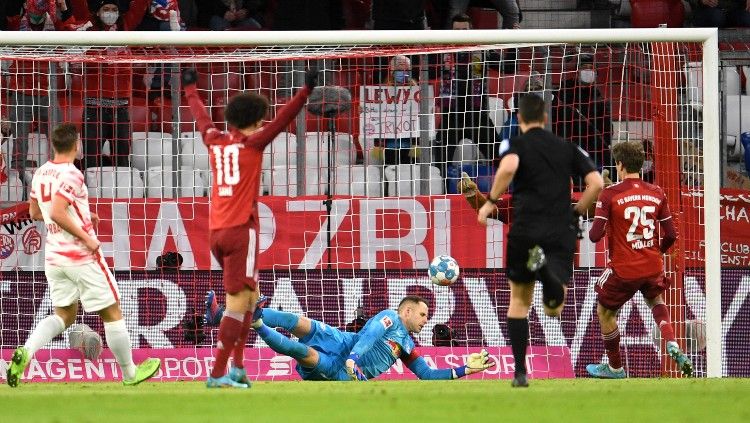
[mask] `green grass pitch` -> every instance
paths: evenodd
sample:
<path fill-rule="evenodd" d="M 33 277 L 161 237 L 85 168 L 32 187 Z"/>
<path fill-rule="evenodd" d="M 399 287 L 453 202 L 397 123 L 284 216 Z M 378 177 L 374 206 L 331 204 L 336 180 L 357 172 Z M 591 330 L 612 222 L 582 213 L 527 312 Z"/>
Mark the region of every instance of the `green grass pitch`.
<path fill-rule="evenodd" d="M 511 389 L 508 381 L 391 381 L 354 383 L 340 382 L 257 382 L 248 390 L 207 390 L 202 382 L 145 383 L 137 387 L 127 388 L 115 383 L 44 383 L 22 384 L 17 388 L 0 387 L 0 421 L 9 423 L 30 422 L 73 422 L 77 423 L 154 422 L 204 423 L 219 422 L 434 422 L 443 421 L 467 423 L 492 421 L 515 422 L 702 422 L 750 422 L 750 379 L 632 379 L 621 381 L 578 379 L 574 380 L 532 380 L 529 389 Z"/>

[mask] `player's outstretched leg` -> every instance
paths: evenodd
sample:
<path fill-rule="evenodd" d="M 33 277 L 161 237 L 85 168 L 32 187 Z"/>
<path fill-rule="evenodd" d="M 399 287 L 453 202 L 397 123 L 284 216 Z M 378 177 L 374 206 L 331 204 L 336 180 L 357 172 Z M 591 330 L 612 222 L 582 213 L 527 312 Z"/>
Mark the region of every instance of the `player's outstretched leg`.
<path fill-rule="evenodd" d="M 241 335 L 234 347 L 234 351 L 233 355 L 234 361 L 233 365 L 229 369 L 228 375 L 233 381 L 251 386 L 251 383 L 247 377 L 247 373 L 244 367 L 244 352 L 252 322 L 256 320 L 256 311 L 259 307 L 263 307 L 267 301 L 267 297 L 260 295 L 251 311 L 249 309 L 246 313 L 243 321 Z"/>
<path fill-rule="evenodd" d="M 155 375 L 160 368 L 161 363 L 160 359 L 156 358 L 148 358 L 140 364 L 136 366 L 135 371 L 134 377 L 131 379 L 123 379 L 123 385 L 128 386 L 134 386 L 139 384 L 149 379 Z"/>
<path fill-rule="evenodd" d="M 663 339 L 666 341 L 667 351 L 668 355 L 676 362 L 683 375 L 687 376 L 691 376 L 693 372 L 693 365 L 690 359 L 682 351 L 677 343 L 667 306 L 663 302 L 663 297 L 660 295 L 653 299 L 647 299 L 647 303 L 651 306 L 652 313 L 654 320 L 658 326 Z"/>
<path fill-rule="evenodd" d="M 6 378 L 7 382 L 10 387 L 17 387 L 24 372 L 30 361 L 31 356 L 24 346 L 20 346 L 14 351 L 11 362 L 6 374 Z"/>
<path fill-rule="evenodd" d="M 66 324 L 66 320 L 73 321 L 77 312 L 77 301 L 74 305 L 60 308 L 56 307 L 56 312 L 41 320 L 31 333 L 23 346 L 19 346 L 14 352 L 6 376 L 6 380 L 9 386 L 13 387 L 17 387 L 24 372 L 34 354 L 41 348 L 57 336 L 62 333 L 69 324 Z"/>
<path fill-rule="evenodd" d="M 692 362 L 681 350 L 676 342 L 672 341 L 667 343 L 667 352 L 672 359 L 676 362 L 681 371 L 684 376 L 692 376 L 693 372 L 693 366 Z"/>

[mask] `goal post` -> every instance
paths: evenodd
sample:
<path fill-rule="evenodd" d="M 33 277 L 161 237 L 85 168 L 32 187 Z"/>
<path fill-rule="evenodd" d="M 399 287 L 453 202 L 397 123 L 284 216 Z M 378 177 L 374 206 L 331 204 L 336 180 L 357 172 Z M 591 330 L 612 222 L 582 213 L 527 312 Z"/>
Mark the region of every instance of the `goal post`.
<path fill-rule="evenodd" d="M 504 262 L 505 224 L 477 230 L 472 208 L 454 188 L 463 160 L 453 167 L 453 158 L 476 146 L 469 161 L 479 182 L 497 145 L 484 149 L 480 142 L 462 144 L 451 158 L 432 144 L 454 128 L 448 109 L 451 95 L 465 105 L 476 97 L 482 114 L 490 114 L 490 122 L 464 115 L 459 126 L 472 127 L 474 136 L 489 128 L 498 138 L 513 114 L 514 95 L 528 90 L 536 73 L 552 116 L 568 116 L 554 109 L 561 102 L 560 83 L 578 71 L 582 54 L 603 62 L 601 88 L 612 115 L 611 143 L 633 139 L 653 141 L 655 180 L 665 188 L 682 237 L 665 267 L 676 283 L 667 296 L 680 341 L 686 341 L 686 278 L 705 292 L 705 316 L 690 315 L 692 320 L 705 319 L 705 351 L 693 351 L 702 377 L 727 376 L 722 319 L 719 102 L 717 29 L 697 28 L 545 30 L 245 32 L 0 32 L 0 61 L 30 60 L 30 70 L 6 69 L 0 77 L 0 112 L 12 108 L 13 79 L 40 73 L 58 85 L 63 119 L 79 112 L 79 125 L 85 125 L 87 101 L 82 91 L 107 79 L 135 85 L 142 73 L 119 75 L 118 68 L 162 66 L 161 78 L 171 78 L 171 101 L 138 93 L 138 107 L 131 107 L 129 137 L 146 148 L 131 152 L 132 169 L 126 169 L 127 192 L 98 187 L 93 202 L 104 209 L 105 253 L 114 269 L 131 278 L 133 287 L 154 290 L 147 282 L 156 257 L 171 248 L 185 255 L 184 269 L 195 276 L 154 275 L 174 297 L 163 305 L 174 316 L 200 314 L 202 290 L 216 286 L 217 263 L 194 241 L 206 222 L 208 181 L 196 139 L 195 128 L 186 103 L 180 102 L 179 67 L 197 66 L 203 79 L 199 91 L 215 121 L 223 121 L 222 108 L 232 94 L 253 89 L 270 97 L 272 114 L 286 102 L 292 89 L 301 85 L 302 61 L 321 67 L 321 81 L 350 89 L 353 110 L 334 119 L 312 121 L 301 114 L 280 143 L 266 152 L 260 199 L 262 289 L 278 289 L 279 308 L 307 313 L 336 327 L 351 321 L 363 304 L 391 306 L 397 293 L 426 292 L 434 301 L 430 326 L 459 325 L 465 338 L 449 347 L 460 356 L 481 345 L 505 348 L 503 314 L 509 294 L 500 270 Z M 558 322 L 533 311 L 532 345 L 551 362 L 562 357 L 572 360 L 575 373 L 581 376 L 582 360 L 601 360 L 597 329 L 593 285 L 606 261 L 604 247 L 580 242 L 571 294 L 572 310 Z M 0 242 L 3 281 L 32 281 L 34 287 L 4 289 L 0 314 L 0 351 L 26 335 L 35 314 L 20 304 L 29 299 L 39 309 L 44 293 L 40 261 L 23 251 L 32 236 L 4 230 L 0 241 L 18 244 L 8 259 Z M 642 347 L 655 331 L 622 331 L 633 349 L 624 348 L 624 364 L 640 369 L 634 375 L 678 374 L 670 363 L 643 365 L 655 355 Z M 480 84 L 464 83 L 462 94 L 454 88 L 461 77 L 449 73 L 441 55 L 475 54 L 478 67 L 510 63 L 511 70 L 481 76 Z M 435 288 L 426 282 L 426 265 L 433 255 L 453 254 L 465 271 L 459 287 Z M 418 79 L 401 94 L 376 82 L 373 74 L 385 72 L 396 55 L 410 58 L 411 77 Z M 174 346 L 178 323 L 168 318 L 140 333 L 150 346 Z M 415 140 L 405 164 L 386 165 L 383 150 L 403 148 L 400 132 Z M 686 57 L 699 50 L 701 81 L 684 81 Z M 603 138 L 606 131 L 595 122 L 577 118 L 572 142 L 586 142 L 579 125 Z M 687 90 L 701 90 L 701 109 L 697 115 L 683 116 Z M 93 83 L 76 73 L 79 67 L 109 65 L 113 73 L 101 72 Z M 404 100 L 399 113 L 418 115 L 410 122 L 390 125 L 391 104 Z M 203 359 L 216 333 L 206 330 L 207 341 L 193 343 L 194 356 Z M 648 319 L 642 300 L 627 307 L 626 326 L 631 314 Z M 18 186 L 0 189 L 0 201 L 22 201 L 24 196 L 3 197 Z M 109 154 L 115 159 L 117 133 L 108 136 Z M 261 342 L 254 341 L 260 361 L 270 362 Z M 162 311 L 139 305 L 148 321 Z M 596 161 L 608 156 L 600 145 L 590 152 Z M 96 49 L 127 48 L 127 53 L 109 55 Z M 435 346 L 430 334 L 420 334 L 419 343 Z M 296 241 L 276 247 L 285 231 Z M 502 52 L 499 59 L 487 58 L 495 50 Z M 189 279 L 184 293 L 175 287 Z M 186 180 L 195 181 L 191 189 L 183 190 Z M 14 318 L 8 309 L 26 315 Z M 320 148 L 310 153 L 309 142 Z M 575 107 L 572 115 L 586 114 Z"/>

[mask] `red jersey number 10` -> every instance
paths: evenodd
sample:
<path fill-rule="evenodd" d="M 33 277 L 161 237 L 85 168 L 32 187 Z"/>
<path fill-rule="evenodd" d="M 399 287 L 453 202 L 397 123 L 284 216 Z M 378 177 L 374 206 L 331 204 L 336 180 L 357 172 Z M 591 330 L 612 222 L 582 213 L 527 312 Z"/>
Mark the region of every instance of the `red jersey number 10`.
<path fill-rule="evenodd" d="M 232 196 L 231 186 L 238 184 L 240 180 L 239 153 L 239 148 L 235 145 L 227 145 L 225 146 L 212 146 L 215 163 L 216 175 L 216 184 L 219 188 L 219 196 Z"/>

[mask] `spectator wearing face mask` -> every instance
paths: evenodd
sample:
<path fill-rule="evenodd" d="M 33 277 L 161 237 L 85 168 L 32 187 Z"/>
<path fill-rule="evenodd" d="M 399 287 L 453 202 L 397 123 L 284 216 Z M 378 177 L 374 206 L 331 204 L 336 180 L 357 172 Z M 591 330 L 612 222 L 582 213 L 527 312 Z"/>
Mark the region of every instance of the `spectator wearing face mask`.
<path fill-rule="evenodd" d="M 508 117 L 503 124 L 500 137 L 504 142 L 519 135 L 520 128 L 519 127 L 517 114 L 520 94 L 529 93 L 536 95 L 544 99 L 544 78 L 537 72 L 532 72 L 529 79 L 526 83 L 523 92 L 515 92 L 513 95 L 513 106 L 511 109 Z"/>
<path fill-rule="evenodd" d="M 132 90 L 133 68 L 131 63 L 116 63 L 99 61 L 82 64 L 85 109 L 82 135 L 83 147 L 83 167 L 117 166 L 129 167 L 130 139 L 130 125 L 129 108 L 132 98 Z M 97 0 L 92 7 L 91 27 L 86 28 L 90 31 L 104 31 L 133 30 L 137 28 L 144 16 L 150 4 L 150 0 L 132 0 L 127 11 L 121 14 L 118 0 Z M 86 53 L 91 55 L 124 56 L 129 54 L 126 48 L 108 47 L 110 48 L 92 48 Z M 109 141 L 110 149 L 110 158 L 102 156 L 102 147 L 105 141 Z"/>
<path fill-rule="evenodd" d="M 383 139 L 374 139 L 375 146 L 373 153 L 374 159 L 382 159 L 384 165 L 410 164 L 414 162 L 414 148 L 418 140 L 406 137 L 407 138 Z M 411 62 L 408 57 L 401 55 L 397 55 L 392 58 L 389 63 L 388 73 L 384 85 L 391 87 L 400 87 L 417 86 L 417 81 L 411 77 Z"/>
<path fill-rule="evenodd" d="M 588 153 L 599 169 L 612 166 L 610 152 L 612 126 L 610 108 L 608 102 L 597 87 L 596 79 L 597 75 L 594 65 L 594 57 L 589 54 L 579 54 L 578 59 L 578 65 L 575 77 L 564 80 L 561 85 L 559 92 L 552 105 L 553 129 L 556 135 L 576 143 Z"/>

